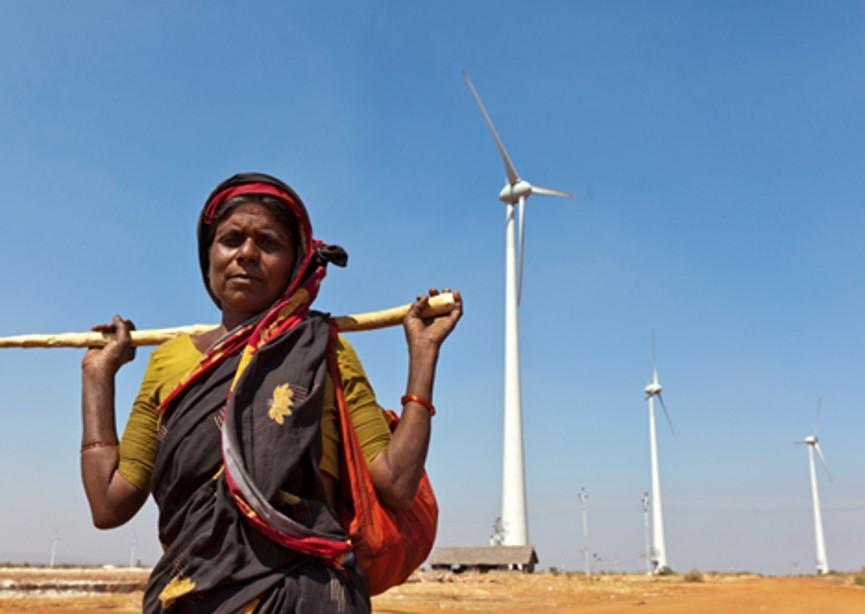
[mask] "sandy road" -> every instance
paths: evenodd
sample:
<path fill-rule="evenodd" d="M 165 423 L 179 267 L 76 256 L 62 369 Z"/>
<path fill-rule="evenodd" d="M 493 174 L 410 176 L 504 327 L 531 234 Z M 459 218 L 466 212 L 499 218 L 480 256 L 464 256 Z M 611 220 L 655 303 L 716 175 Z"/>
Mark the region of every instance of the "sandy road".
<path fill-rule="evenodd" d="M 684 582 L 680 577 L 654 578 L 643 576 L 601 576 L 587 580 L 581 576 L 553 576 L 542 574 L 521 577 L 500 574 L 437 581 L 425 581 L 404 585 L 374 599 L 375 610 L 381 614 L 416 614 L 430 612 L 445 614 L 485 612 L 548 614 L 593 613 L 699 614 L 741 612 L 759 612 L 793 614 L 865 614 L 865 587 L 854 585 L 851 575 L 826 578 L 775 578 L 724 576 L 709 576 L 701 583 Z"/>
<path fill-rule="evenodd" d="M 686 582 L 680 577 L 651 578 L 641 575 L 584 577 L 578 574 L 553 576 L 548 574 L 518 575 L 510 574 L 458 575 L 429 573 L 373 599 L 374 611 L 380 614 L 417 614 L 433 612 L 443 614 L 491 613 L 566 614 L 574 613 L 705 614 L 716 613 L 865 614 L 865 586 L 854 585 L 854 574 L 825 577 L 767 578 L 752 576 L 706 576 L 704 583 Z M 0 572 L 0 604 L 0 613 L 23 612 L 44 612 L 50 614 L 81 614 L 85 612 L 140 613 L 141 591 L 118 594 L 84 592 L 64 593 L 48 589 L 24 593 L 9 590 L 10 582 L 76 582 L 88 580 L 103 584 L 140 582 L 146 579 L 146 571 L 134 573 L 121 570 L 32 570 L 22 573 Z"/>

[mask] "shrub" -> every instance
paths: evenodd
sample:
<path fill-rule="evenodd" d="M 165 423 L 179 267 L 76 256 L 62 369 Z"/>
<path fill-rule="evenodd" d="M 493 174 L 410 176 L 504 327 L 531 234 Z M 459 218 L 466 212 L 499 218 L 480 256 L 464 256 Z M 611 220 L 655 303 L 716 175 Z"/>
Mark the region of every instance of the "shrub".
<path fill-rule="evenodd" d="M 675 573 L 669 566 L 665 566 L 661 568 L 656 572 L 656 575 L 663 576 L 668 576 L 675 575 Z"/>
<path fill-rule="evenodd" d="M 703 574 L 697 569 L 693 569 L 685 574 L 684 574 L 683 578 L 685 582 L 703 582 L 704 578 Z"/>
<path fill-rule="evenodd" d="M 865 575 L 858 575 L 854 577 L 853 581 L 854 585 L 858 586 L 862 586 L 865 587 Z"/>

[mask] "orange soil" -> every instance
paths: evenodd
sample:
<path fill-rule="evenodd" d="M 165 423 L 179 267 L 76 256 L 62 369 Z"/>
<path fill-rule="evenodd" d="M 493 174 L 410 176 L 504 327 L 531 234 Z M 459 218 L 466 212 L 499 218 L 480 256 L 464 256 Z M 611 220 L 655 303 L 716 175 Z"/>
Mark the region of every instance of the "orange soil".
<path fill-rule="evenodd" d="M 553 576 L 548 574 L 524 575 L 493 573 L 483 575 L 422 573 L 408 583 L 373 599 L 374 611 L 383 614 L 417 614 L 429 612 L 456 614 L 491 612 L 545 614 L 565 614 L 580 612 L 611 614 L 630 611 L 649 614 L 671 614 L 725 612 L 775 612 L 788 614 L 846 614 L 865 613 L 865 587 L 855 585 L 852 574 L 825 577 L 773 578 L 742 576 L 707 575 L 704 582 L 686 582 L 680 577 L 653 578 L 637 575 L 584 577 L 578 574 Z M 132 613 L 140 611 L 141 593 L 64 595 L 55 593 L 21 595 L 0 590 L 0 613 L 19 612 L 46 612 L 50 614 L 79 614 L 86 612 Z M 7 580 L 28 581 L 39 579 L 139 582 L 146 579 L 146 571 L 132 572 L 125 570 L 30 570 L 25 572 L 0 569 L 0 588 Z"/>
<path fill-rule="evenodd" d="M 785 578 L 766 578 L 755 576 L 706 576 L 704 582 L 685 582 L 680 576 L 657 578 L 638 575 L 606 575 L 587 579 L 581 575 L 548 575 L 516 576 L 508 574 L 490 574 L 465 577 L 440 576 L 437 582 L 431 573 L 423 581 L 398 587 L 374 599 L 375 609 L 382 614 L 491 612 L 545 614 L 638 612 L 652 614 L 672 614 L 722 612 L 782 612 L 786 614 L 844 613 L 865 612 L 865 587 L 853 585 L 853 576 Z"/>

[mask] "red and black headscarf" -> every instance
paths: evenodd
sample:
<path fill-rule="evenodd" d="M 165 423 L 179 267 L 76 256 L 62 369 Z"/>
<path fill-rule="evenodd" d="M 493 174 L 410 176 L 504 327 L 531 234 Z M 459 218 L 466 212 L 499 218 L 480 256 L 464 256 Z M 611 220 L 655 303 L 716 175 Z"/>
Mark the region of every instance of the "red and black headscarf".
<path fill-rule="evenodd" d="M 283 203 L 293 223 L 291 229 L 296 233 L 294 237 L 296 258 L 295 268 L 289 285 L 284 292 L 289 294 L 296 289 L 320 266 L 332 263 L 338 266 L 346 266 L 348 256 L 340 246 L 328 245 L 313 238 L 310 220 L 306 209 L 301 199 L 293 189 L 279 179 L 264 173 L 243 173 L 234 175 L 220 183 L 210 194 L 200 215 L 197 229 L 199 262 L 206 289 L 216 304 L 220 306 L 210 287 L 208 275 L 210 260 L 209 251 L 214 238 L 215 230 L 214 223 L 225 210 L 225 205 L 235 197 L 245 195 L 269 196 Z"/>

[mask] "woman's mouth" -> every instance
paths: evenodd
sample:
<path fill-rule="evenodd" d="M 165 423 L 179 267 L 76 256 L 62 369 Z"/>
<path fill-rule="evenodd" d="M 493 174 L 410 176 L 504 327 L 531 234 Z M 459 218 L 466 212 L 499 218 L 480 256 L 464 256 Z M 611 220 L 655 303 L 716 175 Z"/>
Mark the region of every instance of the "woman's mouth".
<path fill-rule="evenodd" d="M 231 275 L 226 278 L 230 281 L 249 282 L 253 282 L 262 281 L 259 277 L 249 274 L 234 274 L 236 275 Z"/>

